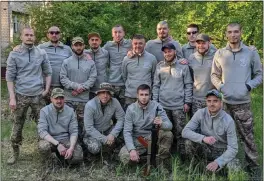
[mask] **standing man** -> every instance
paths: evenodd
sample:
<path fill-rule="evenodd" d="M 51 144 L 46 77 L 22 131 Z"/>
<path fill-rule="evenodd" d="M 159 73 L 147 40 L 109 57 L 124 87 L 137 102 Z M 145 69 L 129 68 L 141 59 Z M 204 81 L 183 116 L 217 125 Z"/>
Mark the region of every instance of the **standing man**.
<path fill-rule="evenodd" d="M 146 44 L 146 51 L 152 54 L 156 57 L 158 63 L 164 59 L 163 54 L 163 53 L 161 50 L 161 49 L 164 45 L 168 43 L 172 43 L 176 48 L 177 56 L 178 59 L 183 58 L 182 49 L 180 45 L 177 41 L 172 39 L 172 38 L 169 34 L 169 27 L 167 22 L 166 21 L 162 21 L 157 24 L 157 38 L 153 40 L 149 40 Z"/>
<path fill-rule="evenodd" d="M 150 142 L 151 138 L 151 132 L 153 123 L 159 127 L 158 140 L 157 144 L 159 149 L 158 150 L 159 159 L 161 160 L 161 163 L 171 157 L 170 153 L 170 149 L 173 139 L 173 135 L 170 130 L 172 129 L 172 125 L 165 112 L 161 106 L 156 102 L 150 100 L 150 87 L 145 84 L 141 84 L 137 89 L 137 102 L 131 104 L 128 108 L 125 116 L 124 131 L 125 146 L 121 148 L 119 155 L 120 159 L 123 164 L 128 164 L 130 160 L 134 162 L 138 162 L 142 154 L 146 153 L 147 149 L 138 141 L 139 136 Z"/>
<path fill-rule="evenodd" d="M 218 50 L 215 54 L 212 68 L 211 79 L 215 87 L 223 93 L 224 109 L 231 115 L 234 120 L 244 148 L 246 158 L 247 166 L 250 172 L 259 169 L 257 148 L 254 140 L 253 131 L 253 117 L 250 104 L 250 91 L 262 83 L 262 70 L 260 58 L 257 52 L 250 49 L 245 45 L 241 41 L 242 28 L 240 24 L 236 23 L 227 24 L 226 34 L 228 41 L 227 46 Z"/>
<path fill-rule="evenodd" d="M 94 61 L 86 58 L 88 57 L 83 52 L 85 47 L 84 40 L 80 37 L 75 37 L 72 41 L 72 45 L 73 55 L 70 57 L 64 60 L 60 73 L 60 78 L 61 82 L 65 89 L 65 100 L 67 105 L 71 107 L 76 111 L 78 123 L 79 133 L 79 141 L 82 142 L 83 134 L 83 123 L 84 105 L 88 102 L 89 98 L 89 91 L 93 86 L 96 79 L 97 73 Z"/>
<path fill-rule="evenodd" d="M 193 88 L 193 95 L 192 106 L 191 115 L 195 115 L 193 114 L 199 109 L 206 107 L 206 103 L 205 98 L 207 91 L 208 91 L 214 88 L 213 84 L 211 82 L 211 75 L 210 77 L 212 66 L 213 58 L 215 53 L 215 49 L 213 49 L 209 46 L 211 45 L 209 36 L 205 34 L 199 34 L 196 38 L 196 46 L 197 52 L 191 54 L 188 60 L 190 69 L 193 79 L 194 83 Z"/>
<path fill-rule="evenodd" d="M 17 160 L 19 156 L 19 147 L 22 143 L 22 131 L 24 123 L 26 118 L 26 114 L 29 107 L 31 107 L 36 123 L 39 116 L 39 112 L 41 108 L 45 105 L 45 101 L 42 99 L 49 91 L 51 80 L 51 76 L 52 70 L 46 52 L 34 46 L 35 39 L 34 30 L 28 27 L 22 30 L 21 37 L 22 42 L 21 47 L 22 52 L 11 51 L 7 60 L 7 67 L 6 78 L 10 101 L 9 104 L 10 109 L 14 112 L 15 117 L 14 119 L 12 132 L 11 139 L 11 143 L 13 150 L 12 156 L 8 159 L 7 164 L 14 164 Z M 45 90 L 43 90 L 43 74 L 45 75 L 46 85 Z"/>
<path fill-rule="evenodd" d="M 66 45 L 63 44 L 60 40 L 61 36 L 61 32 L 59 28 L 57 26 L 53 26 L 49 28 L 47 33 L 47 37 L 49 41 L 39 45 L 38 44 L 38 48 L 43 49 L 45 50 L 48 56 L 52 70 L 51 88 L 50 91 L 45 98 L 46 104 L 49 104 L 51 100 L 50 99 L 50 95 L 53 89 L 59 87 L 59 88 L 63 88 L 60 82 L 60 71 L 63 60 L 71 56 L 72 55 L 72 51 L 70 47 Z"/>
<path fill-rule="evenodd" d="M 197 158 L 204 157 L 205 160 L 210 162 L 206 167 L 207 171 L 215 172 L 220 169 L 227 165 L 231 168 L 231 165 L 236 165 L 230 163 L 235 161 L 235 157 L 238 151 L 238 146 L 237 141 L 236 130 L 234 121 L 229 114 L 222 110 L 222 98 L 221 93 L 214 89 L 207 92 L 206 97 L 206 101 L 207 107 L 198 110 L 184 128 L 182 132 L 182 137 L 186 138 L 192 142 L 188 144 L 188 149 L 187 147 L 188 154 Z M 199 130 L 199 132 L 196 131 Z"/>
<path fill-rule="evenodd" d="M 130 59 L 127 55 L 124 59 L 122 65 L 122 76 L 124 80 L 126 89 L 125 90 L 125 109 L 131 104 L 137 101 L 137 87 L 142 84 L 146 84 L 151 87 L 153 82 L 157 61 L 154 55 L 151 54 L 144 50 L 146 42 L 145 43 L 145 38 L 143 35 L 137 34 L 133 36 L 132 41 L 132 49 L 134 56 Z"/>
<path fill-rule="evenodd" d="M 161 48 L 164 53 L 164 61 L 160 61 L 157 65 L 154 79 L 153 92 L 153 100 L 159 102 L 166 112 L 168 117 L 171 121 L 173 125 L 174 144 L 182 157 L 185 153 L 184 144 L 184 140 L 181 136 L 182 129 L 185 125 L 186 116 L 185 114 L 189 111 L 192 101 L 192 95 L 193 83 L 189 69 L 188 65 L 180 64 L 176 57 L 176 47 L 172 43 L 168 43 Z"/>
<path fill-rule="evenodd" d="M 76 114 L 72 108 L 64 104 L 64 93 L 63 89 L 58 88 L 54 88 L 51 94 L 51 101 L 52 103 L 48 105 L 41 109 L 40 113 L 40 117 L 38 125 L 38 133 L 41 139 L 39 142 L 39 148 L 44 160 L 48 160 L 52 152 L 55 152 L 59 159 L 64 160 L 69 164 L 74 164 L 79 163 L 83 160 L 82 147 L 77 143 L 78 133 L 78 126 L 76 118 Z"/>
<path fill-rule="evenodd" d="M 86 104 L 84 114 L 84 122 L 86 134 L 84 141 L 87 147 L 89 152 L 93 154 L 97 154 L 101 151 L 103 144 L 105 148 L 112 149 L 117 146 L 116 142 L 120 132 L 122 131 L 125 117 L 125 114 L 120 104 L 117 99 L 112 97 L 114 93 L 111 84 L 107 83 L 102 83 L 99 88 L 97 92 L 96 91 L 97 96 L 95 97 Z M 117 123 L 113 126 L 112 118 L 113 116 L 117 119 Z"/>
<path fill-rule="evenodd" d="M 114 97 L 115 97 L 119 100 L 120 104 L 121 104 L 123 108 L 125 104 L 125 99 L 124 95 L 125 93 L 125 89 L 124 82 L 122 78 L 122 62 L 127 53 L 131 48 L 131 40 L 124 39 L 125 33 L 124 29 L 122 25 L 115 25 L 112 29 L 112 33 L 113 41 L 109 41 L 105 44 L 103 48 L 107 50 L 109 53 L 109 75 L 108 82 L 113 85 L 114 91 Z"/>
<path fill-rule="evenodd" d="M 90 46 L 90 49 L 85 51 L 87 53 L 91 56 L 95 63 L 95 64 L 97 71 L 97 77 L 94 86 L 91 88 L 90 93 L 89 99 L 91 99 L 95 97 L 96 96 L 95 92 L 99 89 L 101 83 L 106 82 L 107 82 L 107 69 L 109 57 L 109 55 L 108 51 L 100 47 L 102 41 L 99 33 L 93 32 L 88 34 L 88 42 Z"/>
<path fill-rule="evenodd" d="M 190 24 L 187 26 L 187 30 L 186 34 L 187 34 L 188 43 L 182 46 L 183 57 L 187 59 L 189 58 L 189 56 L 197 51 L 196 42 L 196 38 L 199 33 L 199 28 L 197 24 Z M 214 47 L 214 45 L 210 43 L 210 49 L 214 50 L 214 51 L 218 50 Z"/>

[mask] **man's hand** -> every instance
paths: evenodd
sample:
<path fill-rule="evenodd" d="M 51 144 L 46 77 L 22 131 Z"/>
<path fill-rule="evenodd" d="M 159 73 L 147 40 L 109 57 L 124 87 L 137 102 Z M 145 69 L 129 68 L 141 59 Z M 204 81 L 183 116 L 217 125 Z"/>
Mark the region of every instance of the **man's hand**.
<path fill-rule="evenodd" d="M 79 93 L 75 90 L 72 91 L 72 96 L 77 96 Z"/>
<path fill-rule="evenodd" d="M 79 93 L 77 94 L 79 94 L 83 92 L 84 91 L 86 90 L 82 87 L 75 90 Z"/>
<path fill-rule="evenodd" d="M 49 90 L 46 90 L 42 92 L 42 97 L 45 97 L 49 92 Z"/>
<path fill-rule="evenodd" d="M 154 124 L 158 125 L 160 127 L 162 123 L 162 121 L 161 117 L 156 117 L 154 120 Z"/>
<path fill-rule="evenodd" d="M 254 45 L 251 45 L 247 47 L 252 51 L 256 51 L 257 49 Z"/>
<path fill-rule="evenodd" d="M 184 108 L 183 108 L 185 113 L 189 112 L 190 108 L 191 107 L 187 104 L 184 104 Z"/>
<path fill-rule="evenodd" d="M 88 60 L 92 60 L 92 58 L 88 53 L 84 53 L 84 54 Z"/>
<path fill-rule="evenodd" d="M 140 158 L 139 159 L 139 155 L 137 151 L 135 150 L 131 150 L 129 154 L 130 154 L 130 158 L 133 162 L 134 161 L 138 162 Z"/>
<path fill-rule="evenodd" d="M 13 111 L 16 109 L 16 99 L 15 98 L 11 98 L 9 104 L 10 109 Z"/>
<path fill-rule="evenodd" d="M 13 50 L 13 51 L 21 53 L 22 51 L 22 49 L 20 45 L 18 45 L 14 47 Z"/>
<path fill-rule="evenodd" d="M 180 64 L 187 65 L 188 64 L 188 60 L 184 58 L 182 58 L 178 61 L 180 61 Z"/>
<path fill-rule="evenodd" d="M 64 159 L 70 159 L 71 158 L 73 154 L 74 148 L 69 147 L 71 148 L 67 149 L 67 150 L 64 157 L 66 158 Z"/>
<path fill-rule="evenodd" d="M 215 172 L 218 168 L 219 166 L 216 161 L 212 161 L 214 162 L 209 163 L 206 167 L 207 170 L 213 172 Z"/>
<path fill-rule="evenodd" d="M 106 144 L 110 146 L 114 143 L 115 139 L 115 137 L 111 134 L 110 134 L 106 137 L 107 139 Z"/>
<path fill-rule="evenodd" d="M 207 144 L 212 145 L 217 141 L 213 136 L 208 136 L 210 137 L 205 137 L 203 138 L 203 142 Z"/>
<path fill-rule="evenodd" d="M 131 58 L 135 55 L 132 50 L 129 50 L 127 53 L 127 57 L 130 58 Z"/>
<path fill-rule="evenodd" d="M 66 146 L 65 148 L 63 144 L 59 144 L 57 148 L 57 149 L 61 156 L 64 156 L 66 153 L 67 149 Z"/>

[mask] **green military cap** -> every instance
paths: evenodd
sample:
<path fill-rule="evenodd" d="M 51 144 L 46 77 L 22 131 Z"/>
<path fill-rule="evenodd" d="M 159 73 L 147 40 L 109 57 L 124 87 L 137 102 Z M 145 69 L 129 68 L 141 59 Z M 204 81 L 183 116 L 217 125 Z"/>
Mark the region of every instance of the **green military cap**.
<path fill-rule="evenodd" d="M 72 44 L 74 45 L 76 43 L 80 43 L 84 44 L 84 42 L 83 38 L 79 37 L 74 37 L 72 40 Z"/>
<path fill-rule="evenodd" d="M 88 36 L 88 40 L 93 37 L 99 37 L 97 38 L 101 39 L 100 34 L 96 32 L 91 32 L 93 33 L 89 33 Z"/>
<path fill-rule="evenodd" d="M 196 38 L 196 42 L 199 41 L 204 41 L 205 42 L 210 41 L 210 37 L 208 35 L 204 34 L 198 34 Z"/>
<path fill-rule="evenodd" d="M 114 95 L 114 91 L 112 85 L 109 83 L 103 82 L 105 83 L 101 83 L 98 91 L 96 91 L 96 94 L 98 94 L 98 93 L 107 91 L 112 95 Z"/>
<path fill-rule="evenodd" d="M 64 90 L 60 88 L 56 88 L 52 90 L 51 97 L 54 98 L 60 97 L 64 97 Z"/>
<path fill-rule="evenodd" d="M 220 99 L 222 100 L 222 95 L 218 90 L 214 89 L 210 90 L 209 90 L 206 95 L 206 97 L 211 96 L 215 96 Z"/>

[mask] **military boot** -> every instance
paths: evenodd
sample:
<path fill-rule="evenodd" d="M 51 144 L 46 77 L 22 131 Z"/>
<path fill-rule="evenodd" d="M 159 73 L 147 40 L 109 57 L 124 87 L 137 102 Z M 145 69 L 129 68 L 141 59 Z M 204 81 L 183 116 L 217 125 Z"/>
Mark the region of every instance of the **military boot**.
<path fill-rule="evenodd" d="M 13 148 L 13 153 L 9 159 L 7 160 L 7 164 L 13 164 L 18 160 L 19 154 L 19 146 L 17 145 L 12 146 Z"/>

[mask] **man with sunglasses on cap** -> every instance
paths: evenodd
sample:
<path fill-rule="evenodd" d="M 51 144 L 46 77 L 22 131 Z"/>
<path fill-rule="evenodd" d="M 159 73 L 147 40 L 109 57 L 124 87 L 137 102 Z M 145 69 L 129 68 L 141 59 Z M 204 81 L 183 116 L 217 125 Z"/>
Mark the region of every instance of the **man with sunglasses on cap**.
<path fill-rule="evenodd" d="M 84 119 L 85 133 L 84 142 L 87 147 L 89 152 L 94 155 L 99 154 L 102 148 L 106 150 L 113 150 L 117 146 L 116 142 L 119 135 L 123 128 L 124 121 L 125 117 L 125 114 L 119 102 L 116 98 L 113 98 L 114 91 L 110 83 L 101 83 L 99 88 L 96 92 L 96 96 L 85 105 L 84 115 Z M 113 125 L 112 117 L 114 116 L 117 121 L 115 125 Z"/>
<path fill-rule="evenodd" d="M 109 59 L 109 55 L 108 51 L 103 48 L 100 47 L 102 41 L 99 33 L 93 32 L 88 34 L 88 41 L 90 48 L 91 49 L 85 50 L 85 53 L 88 53 L 92 58 L 94 60 L 97 71 L 97 77 L 93 87 L 91 88 L 90 93 L 89 99 L 91 99 L 95 97 L 96 96 L 96 92 L 99 88 L 101 83 L 106 82 L 107 82 L 107 68 Z"/>
<path fill-rule="evenodd" d="M 81 146 L 77 143 L 78 131 L 78 126 L 76 118 L 76 114 L 72 108 L 64 104 L 65 99 L 64 97 L 64 93 L 63 89 L 59 88 L 54 88 L 51 94 L 51 101 L 52 103 L 48 105 L 41 109 L 40 113 L 40 117 L 38 125 L 38 133 L 41 139 L 39 142 L 39 149 L 41 154 L 44 161 L 48 161 L 50 157 L 51 153 L 55 152 L 58 157 L 61 161 L 65 161 L 69 164 L 75 164 L 80 163 L 83 159 L 83 154 Z"/>
<path fill-rule="evenodd" d="M 222 95 L 216 89 L 212 89 L 206 93 L 206 103 L 207 107 L 198 110 L 184 128 L 182 132 L 182 137 L 189 140 L 186 145 L 186 150 L 189 156 L 194 156 L 196 159 L 203 158 L 210 163 L 206 167 L 207 171 L 215 172 L 227 165 L 229 169 L 234 169 L 238 166 L 235 157 L 238 151 L 238 147 L 235 124 L 231 116 L 225 112 L 222 108 Z"/>
<path fill-rule="evenodd" d="M 79 141 L 82 142 L 83 132 L 83 123 L 84 105 L 88 102 L 89 98 L 89 91 L 93 86 L 96 80 L 97 72 L 95 64 L 93 60 L 87 58 L 87 57 L 84 53 L 85 46 L 84 41 L 81 37 L 74 37 L 72 41 L 72 45 L 73 55 L 70 57 L 64 60 L 61 68 L 60 75 L 60 80 L 65 90 L 65 100 L 67 105 L 71 107 L 76 111 L 78 123 L 79 133 Z"/>
<path fill-rule="evenodd" d="M 171 121 L 173 125 L 172 131 L 174 135 L 174 142 L 172 151 L 173 153 L 177 150 L 180 154 L 183 161 L 185 153 L 184 144 L 184 140 L 181 136 L 182 129 L 185 125 L 186 118 L 186 114 L 189 110 L 192 102 L 192 95 L 193 83 L 192 79 L 188 65 L 184 65 L 180 64 L 176 56 L 176 49 L 173 43 L 168 43 L 163 46 L 162 50 L 164 54 L 164 61 L 161 61 L 157 64 L 154 78 L 153 91 L 152 89 L 153 96 L 153 100 L 159 102 L 166 112 L 168 117 Z"/>

